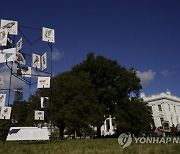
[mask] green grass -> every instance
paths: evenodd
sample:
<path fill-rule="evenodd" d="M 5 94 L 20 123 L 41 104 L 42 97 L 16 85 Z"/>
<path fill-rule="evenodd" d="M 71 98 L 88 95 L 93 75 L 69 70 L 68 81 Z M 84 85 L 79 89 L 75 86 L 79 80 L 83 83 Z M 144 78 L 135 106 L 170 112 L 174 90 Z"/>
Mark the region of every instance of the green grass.
<path fill-rule="evenodd" d="M 180 150 L 180 144 L 138 144 L 132 143 L 130 146 L 123 149 L 118 145 L 117 139 L 94 139 L 88 140 L 90 139 L 84 140 L 68 140 L 56 142 L 48 143 L 50 142 L 42 143 L 38 143 L 32 142 L 28 144 L 27 142 L 19 143 L 21 142 L 0 142 L 0 154 L 122 154 L 152 154 L 163 154 L 167 153 L 172 154 L 178 154 Z"/>

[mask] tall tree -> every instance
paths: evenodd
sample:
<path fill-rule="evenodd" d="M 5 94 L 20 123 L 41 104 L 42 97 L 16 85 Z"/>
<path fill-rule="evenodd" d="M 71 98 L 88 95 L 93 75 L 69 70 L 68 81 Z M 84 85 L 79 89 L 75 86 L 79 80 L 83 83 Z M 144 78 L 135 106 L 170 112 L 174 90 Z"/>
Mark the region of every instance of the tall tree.
<path fill-rule="evenodd" d="M 114 115 L 116 111 L 117 106 L 123 102 L 119 101 L 120 100 L 124 100 L 121 98 L 125 98 L 127 97 L 129 98 L 132 93 L 137 97 L 138 93 L 141 88 L 140 81 L 138 77 L 137 79 L 136 72 L 134 69 L 127 69 L 118 64 L 117 61 L 111 60 L 106 58 L 102 56 L 97 56 L 95 57 L 93 53 L 89 53 L 86 60 L 85 60 L 81 63 L 73 67 L 71 72 L 76 75 L 77 75 L 83 72 L 87 74 L 92 85 L 94 93 L 96 96 L 99 105 L 103 106 L 101 113 L 102 112 L 103 113 L 101 118 L 100 119 L 97 124 L 97 136 L 100 136 L 100 128 L 102 125 L 105 118 L 110 115 Z"/>
<path fill-rule="evenodd" d="M 96 105 L 97 103 L 96 98 L 92 90 L 91 91 L 92 88 L 90 83 L 85 74 L 78 75 L 78 77 L 68 72 L 66 72 L 58 75 L 52 78 L 51 82 L 52 92 L 52 96 L 53 120 L 59 128 L 61 138 L 63 138 L 65 128 L 68 128 L 72 130 L 77 132 L 81 130 L 82 131 L 87 128 L 94 125 L 98 119 L 102 114 L 101 112 L 102 110 Z M 48 94 L 46 94 L 50 96 L 50 92 L 46 91 Z"/>

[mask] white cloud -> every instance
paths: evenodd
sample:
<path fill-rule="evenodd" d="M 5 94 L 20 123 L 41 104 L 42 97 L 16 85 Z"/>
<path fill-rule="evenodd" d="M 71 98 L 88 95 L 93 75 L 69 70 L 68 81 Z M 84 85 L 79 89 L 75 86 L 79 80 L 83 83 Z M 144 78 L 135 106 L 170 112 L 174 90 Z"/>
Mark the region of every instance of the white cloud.
<path fill-rule="evenodd" d="M 143 72 L 137 71 L 137 77 L 140 78 L 141 82 L 141 84 L 144 85 L 142 86 L 147 85 L 155 78 L 156 72 L 155 72 L 151 70 L 147 70 L 149 71 L 145 71 Z"/>
<path fill-rule="evenodd" d="M 61 51 L 61 53 L 58 49 L 54 48 L 56 49 L 53 49 L 52 54 L 52 60 L 56 61 L 62 59 L 64 56 L 64 51 Z"/>
<path fill-rule="evenodd" d="M 166 70 L 164 70 L 160 73 L 165 77 L 171 76 L 174 72 L 172 71 Z"/>
<path fill-rule="evenodd" d="M 8 67 L 6 65 L 2 65 L 4 66 L 0 67 L 0 76 L 4 77 L 3 78 L 4 84 L 3 82 L 3 87 L 0 88 L 5 89 L 9 89 L 10 81 L 10 69 L 8 69 Z M 16 88 L 23 88 L 24 84 L 24 82 L 23 82 L 19 79 L 12 75 L 11 82 L 11 90 L 14 90 Z M 17 73 L 16 72 L 17 65 L 13 65 L 13 73 Z"/>

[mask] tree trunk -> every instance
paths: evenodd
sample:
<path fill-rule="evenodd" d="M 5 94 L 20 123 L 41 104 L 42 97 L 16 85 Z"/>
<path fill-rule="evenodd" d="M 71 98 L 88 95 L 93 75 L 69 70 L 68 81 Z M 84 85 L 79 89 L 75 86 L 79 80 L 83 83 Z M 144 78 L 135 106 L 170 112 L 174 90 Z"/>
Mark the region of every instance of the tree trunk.
<path fill-rule="evenodd" d="M 101 126 L 97 126 L 97 137 L 100 138 L 101 136 Z"/>
<path fill-rule="evenodd" d="M 60 124 L 59 131 L 60 135 L 60 139 L 64 140 L 64 132 L 65 126 L 62 124 Z"/>

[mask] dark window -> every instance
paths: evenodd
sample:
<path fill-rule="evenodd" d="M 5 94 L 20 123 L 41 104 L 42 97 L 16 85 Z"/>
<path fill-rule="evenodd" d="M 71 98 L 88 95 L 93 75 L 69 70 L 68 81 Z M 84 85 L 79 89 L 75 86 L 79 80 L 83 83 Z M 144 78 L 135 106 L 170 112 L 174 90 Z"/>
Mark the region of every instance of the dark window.
<path fill-rule="evenodd" d="M 162 112 L 162 106 L 160 105 L 158 105 L 158 108 L 159 112 Z"/>

